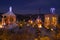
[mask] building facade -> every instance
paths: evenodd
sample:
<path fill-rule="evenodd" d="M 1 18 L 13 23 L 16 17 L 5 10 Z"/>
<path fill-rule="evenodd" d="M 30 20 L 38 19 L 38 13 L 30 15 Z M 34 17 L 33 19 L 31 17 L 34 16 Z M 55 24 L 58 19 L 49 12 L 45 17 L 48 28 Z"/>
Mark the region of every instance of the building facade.
<path fill-rule="evenodd" d="M 9 11 L 6 13 L 2 15 L 2 25 L 8 25 L 16 23 L 16 16 L 12 11 L 12 7 L 9 7 Z"/>
<path fill-rule="evenodd" d="M 44 22 L 44 26 L 49 29 L 49 28 L 54 26 L 55 28 L 57 26 L 58 22 L 58 16 L 59 15 L 55 14 L 55 9 L 53 8 L 52 7 L 50 11 L 52 12 L 49 14 L 45 14 L 44 18 L 45 16 Z"/>

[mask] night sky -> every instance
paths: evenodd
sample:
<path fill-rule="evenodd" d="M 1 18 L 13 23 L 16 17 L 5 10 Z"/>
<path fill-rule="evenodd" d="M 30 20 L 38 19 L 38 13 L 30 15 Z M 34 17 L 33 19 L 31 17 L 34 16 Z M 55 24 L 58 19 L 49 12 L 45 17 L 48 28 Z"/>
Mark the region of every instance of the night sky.
<path fill-rule="evenodd" d="M 59 14 L 60 14 L 60 0 L 0 0 L 0 13 L 3 13 L 8 12 L 9 6 L 12 6 L 13 10 L 14 13 L 23 14 L 38 14 L 45 13 L 49 13 L 50 8 L 52 7 L 56 8 L 56 13 Z"/>

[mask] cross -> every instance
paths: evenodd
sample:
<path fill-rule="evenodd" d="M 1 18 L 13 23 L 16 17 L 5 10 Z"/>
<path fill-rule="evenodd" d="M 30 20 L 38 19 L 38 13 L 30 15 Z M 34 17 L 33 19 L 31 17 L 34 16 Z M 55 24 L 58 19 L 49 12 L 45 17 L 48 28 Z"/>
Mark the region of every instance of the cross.
<path fill-rule="evenodd" d="M 11 13 L 12 11 L 12 7 L 10 5 L 9 10 Z"/>
<path fill-rule="evenodd" d="M 50 11 L 51 13 L 55 13 L 55 8 L 51 8 Z"/>

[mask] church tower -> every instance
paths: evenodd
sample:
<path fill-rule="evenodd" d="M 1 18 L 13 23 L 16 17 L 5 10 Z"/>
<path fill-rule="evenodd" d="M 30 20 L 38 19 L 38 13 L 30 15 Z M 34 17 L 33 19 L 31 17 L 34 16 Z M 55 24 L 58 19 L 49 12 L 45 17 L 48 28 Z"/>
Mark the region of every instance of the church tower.
<path fill-rule="evenodd" d="M 55 8 L 51 8 L 50 11 L 50 13 L 45 15 L 44 26 L 48 29 L 52 27 L 56 27 L 57 26 L 58 16 L 59 15 L 55 14 Z"/>
<path fill-rule="evenodd" d="M 10 10 L 6 13 L 1 16 L 3 16 L 2 21 L 2 25 L 8 25 L 16 23 L 16 15 L 13 13 L 12 8 L 10 5 L 9 9 Z"/>

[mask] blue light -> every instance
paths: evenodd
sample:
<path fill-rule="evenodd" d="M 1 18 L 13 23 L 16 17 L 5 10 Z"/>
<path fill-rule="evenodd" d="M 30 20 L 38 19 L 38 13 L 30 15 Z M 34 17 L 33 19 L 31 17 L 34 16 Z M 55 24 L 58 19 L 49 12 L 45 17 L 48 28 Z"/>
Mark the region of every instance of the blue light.
<path fill-rule="evenodd" d="M 50 11 L 53 15 L 54 14 L 56 9 L 55 8 L 51 8 Z"/>

